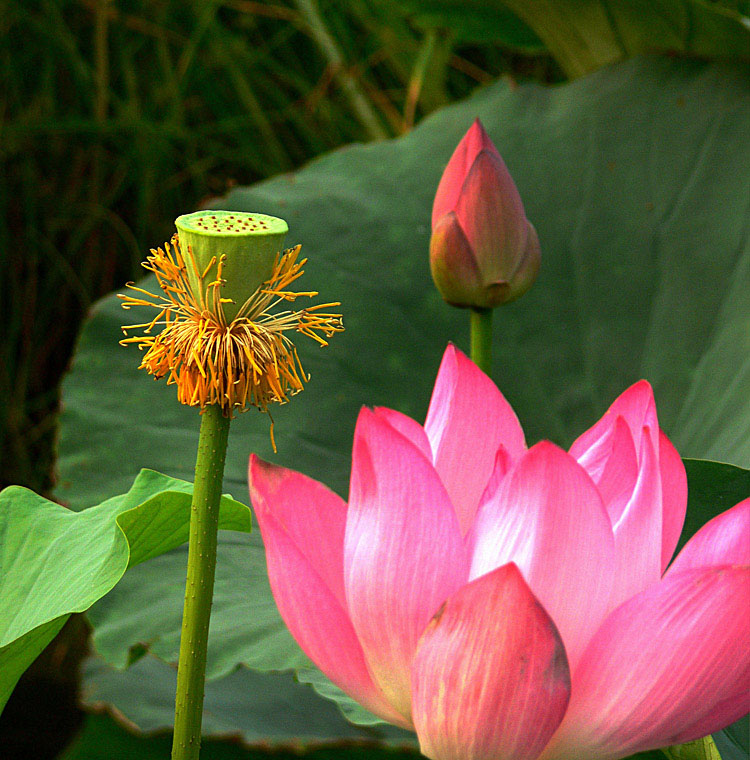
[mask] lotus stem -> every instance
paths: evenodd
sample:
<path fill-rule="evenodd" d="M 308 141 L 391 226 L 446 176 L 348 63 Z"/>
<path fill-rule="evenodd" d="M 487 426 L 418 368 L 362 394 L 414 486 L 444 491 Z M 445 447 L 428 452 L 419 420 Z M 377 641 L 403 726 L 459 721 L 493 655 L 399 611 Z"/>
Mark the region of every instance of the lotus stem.
<path fill-rule="evenodd" d="M 203 706 L 208 635 L 215 575 L 219 510 L 230 420 L 218 405 L 208 405 L 203 412 L 200 430 L 190 522 L 187 576 L 178 665 L 172 760 L 197 760 L 199 756 Z"/>
<path fill-rule="evenodd" d="M 471 358 L 478 367 L 487 375 L 491 375 L 492 356 L 492 308 L 479 308 L 471 307 L 470 312 L 470 350 Z"/>

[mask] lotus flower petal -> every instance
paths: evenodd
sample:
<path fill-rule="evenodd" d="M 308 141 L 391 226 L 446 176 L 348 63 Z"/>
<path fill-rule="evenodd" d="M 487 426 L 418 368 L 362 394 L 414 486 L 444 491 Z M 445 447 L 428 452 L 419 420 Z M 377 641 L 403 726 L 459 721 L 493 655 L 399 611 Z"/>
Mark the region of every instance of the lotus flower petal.
<path fill-rule="evenodd" d="M 747 696 L 750 686 L 750 666 L 745 655 L 750 641 L 750 567 L 718 566 L 671 573 L 663 580 L 623 604 L 609 616 L 589 645 L 578 667 L 574 670 L 571 701 L 563 723 L 543 755 L 543 760 L 566 760 L 570 758 L 612 760 L 634 753 L 698 738 L 739 718 L 748 709 Z"/>
<path fill-rule="evenodd" d="M 476 157 L 466 177 L 455 207 L 455 214 L 476 258 L 485 284 L 510 281 L 520 265 L 529 232 L 521 199 L 501 158 L 495 151 L 483 150 Z"/>
<path fill-rule="evenodd" d="M 495 154 L 499 158 L 497 151 L 478 118 L 476 119 L 457 146 L 443 173 L 434 199 L 432 215 L 432 226 L 434 230 L 438 220 L 449 212 L 454 210 L 465 179 L 477 155 L 484 150 Z"/>
<path fill-rule="evenodd" d="M 417 422 L 410 417 L 397 411 L 382 407 L 377 407 L 372 411 L 381 419 L 385 421 L 396 431 L 410 440 L 425 456 L 428 460 L 432 461 L 432 452 L 429 440 L 423 427 Z"/>
<path fill-rule="evenodd" d="M 410 666 L 417 642 L 426 625 L 446 598 L 467 581 L 468 562 L 459 523 L 449 497 L 431 463 L 415 445 L 372 411 L 362 409 L 355 432 L 349 508 L 344 546 L 344 573 L 348 610 L 372 673 L 391 704 L 407 719 L 411 716 Z"/>
<path fill-rule="evenodd" d="M 425 429 L 432 448 L 434 464 L 456 509 L 463 532 L 467 532 L 474 518 L 480 499 L 492 472 L 498 447 L 502 444 L 512 459 L 519 457 L 525 450 L 524 433 L 511 407 L 491 380 L 459 350 L 450 344 L 444 353 L 433 392 L 425 424 Z"/>
<path fill-rule="evenodd" d="M 614 541 L 610 522 L 594 483 L 580 465 L 567 453 L 548 442 L 541 442 L 530 449 L 503 479 L 494 495 L 488 493 L 476 520 L 470 578 L 474 579 L 511 561 L 517 564 L 530 588 L 549 613 L 560 631 L 572 669 L 588 642 L 608 612 L 615 567 Z"/>
<path fill-rule="evenodd" d="M 493 299 L 498 297 L 497 291 L 507 291 L 508 287 L 507 283 L 491 284 L 487 285 L 483 279 L 471 247 L 453 211 L 436 221 L 430 241 L 430 266 L 433 279 L 443 298 L 449 303 L 456 306 L 478 305 L 479 300 L 486 300 L 485 306 L 489 307 Z"/>
<path fill-rule="evenodd" d="M 636 452 L 641 451 L 641 437 L 645 428 L 649 428 L 649 433 L 653 438 L 652 443 L 658 451 L 658 422 L 652 388 L 646 380 L 641 380 L 634 384 L 620 395 L 609 408 L 602 418 L 576 440 L 570 450 L 572 455 L 579 459 L 586 450 L 599 443 L 600 439 L 609 435 L 612 422 L 617 416 L 621 416 L 628 426 L 632 435 Z"/>
<path fill-rule="evenodd" d="M 646 431 L 641 436 L 640 466 L 638 479 L 623 513 L 613 527 L 615 540 L 616 570 L 610 605 L 612 609 L 661 578 L 662 519 L 662 489 L 657 457 L 650 432 Z"/>
<path fill-rule="evenodd" d="M 677 451 L 664 433 L 659 431 L 659 458 L 662 489 L 662 509 L 663 513 L 662 534 L 662 573 L 666 569 L 675 552 L 684 524 L 687 506 L 688 489 L 687 484 L 687 477 L 684 465 Z"/>
<path fill-rule="evenodd" d="M 629 426 L 621 415 L 613 416 L 607 417 L 610 424 L 604 428 L 603 434 L 588 447 L 581 444 L 579 438 L 570 449 L 570 453 L 584 468 L 593 479 L 598 488 L 613 525 L 619 520 L 629 500 L 638 478 L 638 458 Z"/>
<path fill-rule="evenodd" d="M 450 597 L 428 626 L 419 643 L 412 670 L 414 723 L 418 734 L 422 753 L 433 760 L 535 760 L 562 719 L 569 699 L 570 679 L 564 647 L 554 623 L 529 589 L 515 565 L 508 564 L 467 584 Z"/>
<path fill-rule="evenodd" d="M 361 647 L 344 606 L 342 550 L 346 504 L 323 485 L 298 473 L 272 465 L 252 456 L 249 467 L 251 498 L 265 544 L 270 585 L 282 618 L 303 650 L 332 681 L 372 712 L 384 719 L 407 727 L 411 725 L 394 711 L 370 676 Z"/>
<path fill-rule="evenodd" d="M 750 497 L 709 521 L 688 541 L 668 571 L 668 575 L 688 569 L 728 564 L 737 565 L 750 565 Z"/>

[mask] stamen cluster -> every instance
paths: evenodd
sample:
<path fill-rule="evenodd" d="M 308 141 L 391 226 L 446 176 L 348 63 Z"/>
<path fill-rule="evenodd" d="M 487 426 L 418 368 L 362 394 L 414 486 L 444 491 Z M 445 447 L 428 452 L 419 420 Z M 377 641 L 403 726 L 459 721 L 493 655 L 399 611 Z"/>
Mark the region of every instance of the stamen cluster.
<path fill-rule="evenodd" d="M 221 297 L 224 256 L 210 261 L 203 271 L 199 270 L 189 246 L 186 263 L 176 234 L 164 248 L 153 249 L 143 266 L 157 277 L 162 294 L 156 295 L 131 283 L 127 286 L 133 293 L 120 295 L 125 309 L 137 306 L 149 306 L 159 311 L 150 322 L 123 326 L 123 332 L 143 329 L 143 334 L 123 339 L 122 344 L 135 343 L 145 354 L 140 365 L 156 378 L 167 377 L 167 384 L 176 384 L 180 403 L 192 406 L 220 405 L 228 417 L 253 405 L 265 412 L 271 402 L 284 403 L 301 390 L 309 378 L 303 370 L 295 346 L 286 333 L 293 331 L 301 332 L 324 346 L 333 334 L 343 330 L 341 315 L 324 310 L 340 305 L 336 302 L 315 305 L 298 311 L 288 310 L 271 314 L 272 307 L 283 301 L 292 302 L 299 296 L 314 297 L 317 291 L 295 292 L 287 289 L 302 273 L 306 259 L 298 260 L 300 245 L 277 255 L 271 276 L 242 306 L 234 320 L 226 321 L 223 305 L 231 301 Z M 199 284 L 198 288 L 192 288 L 187 277 L 189 264 Z M 211 282 L 205 282 L 214 265 L 216 274 Z M 163 328 L 158 334 L 150 334 L 158 325 Z"/>

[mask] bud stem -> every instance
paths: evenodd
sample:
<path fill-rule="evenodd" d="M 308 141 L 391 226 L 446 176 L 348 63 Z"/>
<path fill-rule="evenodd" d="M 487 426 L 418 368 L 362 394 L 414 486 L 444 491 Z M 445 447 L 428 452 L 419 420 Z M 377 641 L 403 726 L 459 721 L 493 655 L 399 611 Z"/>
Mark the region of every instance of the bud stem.
<path fill-rule="evenodd" d="M 199 756 L 203 705 L 208 634 L 215 574 L 219 510 L 230 419 L 225 417 L 219 405 L 208 405 L 202 414 L 197 457 L 190 523 L 186 589 L 179 652 L 172 760 L 197 760 Z"/>
<path fill-rule="evenodd" d="M 470 349 L 471 358 L 478 367 L 487 375 L 491 375 L 492 333 L 492 308 L 470 307 Z"/>

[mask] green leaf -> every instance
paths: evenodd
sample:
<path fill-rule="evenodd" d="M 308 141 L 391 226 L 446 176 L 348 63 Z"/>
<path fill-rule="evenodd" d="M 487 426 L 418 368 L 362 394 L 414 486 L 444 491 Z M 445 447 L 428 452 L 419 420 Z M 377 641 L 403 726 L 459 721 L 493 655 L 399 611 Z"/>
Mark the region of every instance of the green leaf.
<path fill-rule="evenodd" d="M 691 742 L 667 748 L 662 750 L 665 756 L 671 760 L 723 760 L 712 738 L 709 736 Z"/>
<path fill-rule="evenodd" d="M 747 715 L 745 717 L 723 730 L 713 735 L 717 747 L 721 754 L 722 760 L 746 760 L 750 755 L 750 722 Z"/>
<path fill-rule="evenodd" d="M 108 715 L 88 715 L 85 720 L 81 732 L 58 760 L 165 760 L 169 760 L 171 751 L 171 736 L 160 735 L 151 737 L 137 736 L 118 725 Z M 307 760 L 412 760 L 421 756 L 414 750 L 378 750 L 368 746 L 358 747 L 348 744 L 340 748 L 311 749 L 307 748 L 303 753 L 297 746 L 285 752 L 277 749 L 271 753 L 260 749 L 250 749 L 240 745 L 235 736 L 223 741 L 204 739 L 201 744 L 201 760 L 293 760 L 303 757 Z"/>
<path fill-rule="evenodd" d="M 238 735 L 246 746 L 304 746 L 309 749 L 319 745 L 333 746 L 346 743 L 383 744 L 396 747 L 414 747 L 414 735 L 386 724 L 366 726 L 356 726 L 346 720 L 333 703 L 320 699 L 311 688 L 296 682 L 291 673 L 262 673 L 239 668 L 226 675 L 206 682 L 203 728 L 204 735 L 215 737 Z M 172 728 L 177 670 L 150 656 L 145 656 L 125 671 L 115 670 L 96 657 L 88 661 L 84 675 L 84 698 L 88 706 L 96 709 L 116 707 L 117 717 L 131 727 L 149 733 Z"/>
<path fill-rule="evenodd" d="M 540 39 L 570 77 L 578 77 L 604 66 L 634 55 L 657 52 L 676 52 L 702 57 L 746 59 L 750 56 L 750 28 L 747 18 L 738 11 L 703 0 L 494 0 L 484 0 L 483 5 L 513 11 Z M 432 9 L 452 7 L 451 0 L 417 0 L 414 4 Z"/>
<path fill-rule="evenodd" d="M 84 611 L 113 588 L 128 568 L 186 541 L 188 533 L 191 485 L 152 471 L 142 471 L 127 493 L 79 513 L 73 512 L 24 488 L 10 487 L 0 493 L 0 709 L 4 706 L 20 675 L 52 639 L 70 614 Z M 228 497 L 222 497 L 220 523 L 223 528 L 250 531 L 251 522 L 250 509 Z"/>
<path fill-rule="evenodd" d="M 688 494 L 688 508 L 685 523 L 678 547 L 678 551 L 698 529 L 716 515 L 722 513 L 750 495 L 750 470 L 722 463 L 707 461 L 685 459 L 684 463 L 687 471 L 689 487 Z"/>
<path fill-rule="evenodd" d="M 480 116 L 511 170 L 542 245 L 542 273 L 530 293 L 496 314 L 494 378 L 519 415 L 530 443 L 545 437 L 566 447 L 601 415 L 619 392 L 643 376 L 654 385 L 660 422 L 684 456 L 750 463 L 750 254 L 746 226 L 745 178 L 740 168 L 749 162 L 750 91 L 742 69 L 653 58 L 632 60 L 562 87 L 492 85 L 470 100 L 435 113 L 403 139 L 337 150 L 298 172 L 232 192 L 222 203 L 226 208 L 267 213 L 288 219 L 291 242 L 301 242 L 310 260 L 304 282 L 324 298 L 341 300 L 347 330 L 325 349 L 297 340 L 301 358 L 312 378 L 304 393 L 274 412 L 278 457 L 271 450 L 267 417 L 250 412 L 236 419 L 230 438 L 225 487 L 240 494 L 246 487 L 247 456 L 251 452 L 319 479 L 343 494 L 347 492 L 353 427 L 361 404 L 391 406 L 422 421 L 442 352 L 450 339 L 467 348 L 468 315 L 443 304 L 432 286 L 427 263 L 431 203 L 441 173 L 455 145 L 475 117 Z M 75 507 L 95 501 L 133 476 L 133 469 L 148 465 L 189 476 L 194 456 L 196 411 L 177 404 L 174 389 L 137 371 L 138 352 L 117 346 L 124 317 L 114 297 L 101 302 L 81 337 L 72 372 L 65 382 L 60 445 L 60 496 Z M 209 666 L 211 678 L 225 676 L 238 661 L 257 668 L 305 668 L 307 662 L 284 629 L 268 595 L 259 535 L 222 537 Z M 182 554 L 177 550 L 133 570 L 91 613 L 97 650 L 120 667 L 147 650 L 170 661 L 175 658 Z M 696 526 L 720 509 L 717 502 L 695 519 Z"/>
<path fill-rule="evenodd" d="M 509 48 L 530 54 L 544 52 L 545 46 L 533 30 L 499 0 L 396 0 L 411 16 L 411 20 L 422 29 L 450 30 L 458 43 L 484 43 L 497 42 Z"/>

